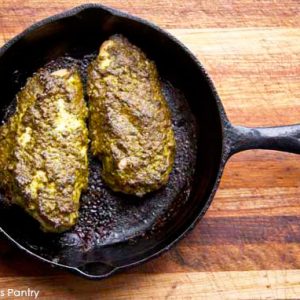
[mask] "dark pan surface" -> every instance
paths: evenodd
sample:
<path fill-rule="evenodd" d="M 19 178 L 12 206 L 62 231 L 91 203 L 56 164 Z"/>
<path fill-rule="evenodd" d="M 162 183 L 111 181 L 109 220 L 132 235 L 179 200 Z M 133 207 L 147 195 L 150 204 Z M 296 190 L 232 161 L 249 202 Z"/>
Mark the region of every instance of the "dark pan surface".
<path fill-rule="evenodd" d="M 7 222 L 11 221 L 10 230 L 14 227 L 14 220 L 19 220 L 17 225 L 22 224 L 22 231 L 19 230 L 19 226 L 15 226 L 14 236 L 19 240 L 31 241 L 26 245 L 45 257 L 59 261 L 61 251 L 67 247 L 75 247 L 85 252 L 94 247 L 131 240 L 136 237 L 144 236 L 146 234 L 150 235 L 155 227 L 157 231 L 171 215 L 171 211 L 178 212 L 179 207 L 187 201 L 190 191 L 196 163 L 196 149 L 197 145 L 196 122 L 183 95 L 168 82 L 163 82 L 162 85 L 164 94 L 172 112 L 172 119 L 176 142 L 176 153 L 174 167 L 167 185 L 158 191 L 140 198 L 112 192 L 105 184 L 101 178 L 101 162 L 89 154 L 89 185 L 87 191 L 82 193 L 80 214 L 77 224 L 73 229 L 65 233 L 51 235 L 51 241 L 49 245 L 49 234 L 41 233 L 38 224 L 18 209 L 2 205 L 6 210 Z M 61 57 L 47 64 L 47 68 L 54 71 L 61 68 L 77 66 L 80 71 L 84 82 L 86 82 L 86 68 L 95 55 L 86 55 L 81 59 L 74 59 L 70 57 Z M 5 113 L 7 119 L 15 110 L 15 100 Z M 56 250 L 50 254 L 48 250 L 44 252 L 44 247 Z M 5 200 L 2 194 L 2 202 Z"/>
<path fill-rule="evenodd" d="M 90 157 L 90 170 L 89 189 L 82 195 L 79 221 L 73 230 L 62 234 L 46 234 L 40 231 L 37 223 L 18 208 L 6 206 L 2 196 L 0 204 L 0 226 L 9 238 L 29 252 L 43 259 L 68 268 L 75 268 L 85 275 L 99 278 L 107 276 L 119 268 L 138 263 L 156 255 L 167 249 L 185 233 L 203 215 L 211 200 L 221 174 L 223 129 L 221 117 L 223 111 L 213 87 L 204 70 L 191 53 L 182 45 L 157 27 L 133 17 L 95 5 L 88 5 L 43 22 L 31 28 L 5 49 L 0 51 L 0 80 L 2 88 L 0 108 L 2 121 L 13 111 L 15 95 L 25 83 L 27 77 L 32 75 L 38 68 L 47 64 L 49 68 L 77 64 L 80 68 L 84 79 L 87 65 L 97 52 L 100 44 L 112 34 L 121 33 L 138 46 L 156 63 L 162 79 L 163 90 L 172 112 L 172 118 L 177 146 L 175 165 L 167 186 L 141 199 L 114 193 L 103 183 L 100 176 L 101 164 L 97 159 Z"/>

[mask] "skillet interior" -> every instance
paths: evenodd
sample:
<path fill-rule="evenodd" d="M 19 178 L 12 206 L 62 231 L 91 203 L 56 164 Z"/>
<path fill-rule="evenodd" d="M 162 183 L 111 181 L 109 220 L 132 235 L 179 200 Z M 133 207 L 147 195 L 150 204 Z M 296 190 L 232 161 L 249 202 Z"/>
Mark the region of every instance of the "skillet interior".
<path fill-rule="evenodd" d="M 1 117 L 3 121 L 14 109 L 14 96 L 24 84 L 28 76 L 46 63 L 50 69 L 76 63 L 80 68 L 84 79 L 86 66 L 96 53 L 100 44 L 112 34 L 122 33 L 132 42 L 140 47 L 156 63 L 161 76 L 165 94 L 171 108 L 177 146 L 175 166 L 167 186 L 159 191 L 140 199 L 113 193 L 102 182 L 100 176 L 101 163 L 94 158 L 90 158 L 90 178 L 88 191 L 82 195 L 80 217 L 77 226 L 69 232 L 57 235 L 53 234 L 45 234 L 40 231 L 37 223 L 19 209 L 14 207 L 7 207 L 3 198 L 0 204 L 0 226 L 15 241 L 29 251 L 51 262 L 71 267 L 75 267 L 88 274 L 104 276 L 116 267 L 128 266 L 152 256 L 167 248 L 189 228 L 203 211 L 210 197 L 216 181 L 221 163 L 222 143 L 222 127 L 219 107 L 206 75 L 188 52 L 162 31 L 148 24 L 122 14 L 113 13 L 98 6 L 92 6 L 45 22 L 40 26 L 28 31 L 18 40 L 7 48 L 1 49 L 0 64 L 1 100 Z"/>

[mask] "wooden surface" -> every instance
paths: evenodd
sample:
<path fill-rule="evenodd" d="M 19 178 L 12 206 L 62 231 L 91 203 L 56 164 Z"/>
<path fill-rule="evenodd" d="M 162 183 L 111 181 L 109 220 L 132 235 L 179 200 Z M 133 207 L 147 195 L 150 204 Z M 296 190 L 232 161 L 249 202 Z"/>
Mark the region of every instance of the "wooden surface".
<path fill-rule="evenodd" d="M 0 241 L 0 290 L 8 288 L 40 290 L 40 298 L 51 299 L 201 299 L 300 299 L 300 156 L 270 151 L 248 151 L 234 156 L 227 164 L 220 188 L 208 213 L 191 234 L 173 249 L 158 259 L 101 282 L 93 282 L 78 278 L 35 261 L 4 241 Z M 213 78 L 229 117 L 233 123 L 252 126 L 265 125 L 278 125 L 300 122 L 300 4 L 299 0 L 273 1 L 242 1 L 158 0 L 107 0 L 100 2 L 153 21 L 173 34 L 192 50 L 203 63 Z M 37 20 L 84 2 L 79 0 L 0 0 L 0 43 L 2 44 Z"/>

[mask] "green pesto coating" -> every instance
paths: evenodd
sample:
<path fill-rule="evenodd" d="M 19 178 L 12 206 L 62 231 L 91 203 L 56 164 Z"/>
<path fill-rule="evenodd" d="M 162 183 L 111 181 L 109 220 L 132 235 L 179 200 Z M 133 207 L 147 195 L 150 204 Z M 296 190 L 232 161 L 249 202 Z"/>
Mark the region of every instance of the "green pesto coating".
<path fill-rule="evenodd" d="M 98 57 L 91 64 L 88 71 L 88 92 L 90 103 L 90 113 L 89 128 L 92 153 L 100 158 L 103 164 L 103 170 L 102 175 L 105 181 L 113 190 L 139 196 L 158 189 L 167 183 L 174 162 L 175 146 L 174 133 L 172 127 L 170 110 L 162 92 L 158 74 L 155 64 L 147 58 L 145 54 L 137 47 L 131 44 L 127 39 L 120 35 L 114 35 L 102 44 Z"/>
<path fill-rule="evenodd" d="M 87 117 L 87 108 L 84 101 L 82 84 L 78 72 L 73 69 L 61 69 L 51 73 L 45 69 L 41 69 L 33 77 L 28 79 L 26 84 L 17 95 L 17 104 L 16 113 L 0 129 L 0 184 L 10 201 L 22 207 L 31 215 L 39 221 L 43 230 L 51 232 L 60 232 L 68 229 L 74 225 L 78 216 L 79 200 L 82 189 L 86 188 L 88 180 L 88 162 L 87 157 L 88 133 L 85 121 Z"/>

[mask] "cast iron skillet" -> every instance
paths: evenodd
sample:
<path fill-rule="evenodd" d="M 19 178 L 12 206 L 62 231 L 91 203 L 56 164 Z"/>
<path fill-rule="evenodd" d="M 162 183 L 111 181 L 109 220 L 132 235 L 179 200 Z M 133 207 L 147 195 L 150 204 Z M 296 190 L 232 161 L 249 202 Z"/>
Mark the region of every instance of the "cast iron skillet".
<path fill-rule="evenodd" d="M 165 94 L 171 108 L 177 146 L 176 161 L 168 185 L 164 188 L 141 199 L 137 199 L 112 192 L 101 180 L 101 162 L 90 156 L 90 168 L 89 189 L 82 195 L 79 221 L 75 228 L 69 232 L 61 234 L 45 234 L 39 230 L 38 224 L 16 207 L 7 205 L 2 196 L 0 204 L 0 229 L 7 238 L 29 254 L 51 264 L 65 268 L 92 279 L 105 278 L 119 270 L 148 260 L 167 250 L 193 228 L 209 207 L 218 186 L 225 163 L 232 154 L 249 149 L 270 149 L 300 154 L 300 125 L 266 128 L 249 128 L 232 125 L 227 118 L 220 100 L 211 80 L 203 67 L 188 49 L 165 31 L 148 22 L 121 12 L 99 5 L 87 4 L 39 22 L 32 26 L 0 48 L 1 115 L 2 121 L 14 110 L 14 96 L 25 82 L 38 68 L 47 64 L 48 69 L 77 64 L 85 81 L 85 67 L 94 56 L 102 42 L 112 34 L 121 33 L 138 46 L 157 64 Z"/>

